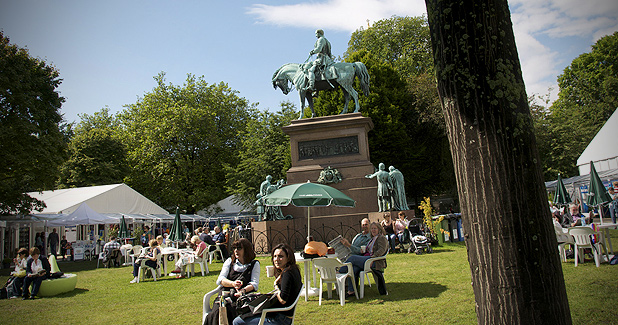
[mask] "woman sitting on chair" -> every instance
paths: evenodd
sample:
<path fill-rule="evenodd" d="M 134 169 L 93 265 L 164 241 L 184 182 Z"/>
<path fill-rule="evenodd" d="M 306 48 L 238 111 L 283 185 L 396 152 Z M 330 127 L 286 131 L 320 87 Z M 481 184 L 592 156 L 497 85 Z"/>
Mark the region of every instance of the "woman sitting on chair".
<path fill-rule="evenodd" d="M 158 244 L 156 239 L 149 240 L 150 252 L 144 256 L 141 256 L 135 260 L 133 267 L 133 273 L 134 279 L 129 283 L 137 283 L 139 279 L 139 270 L 141 265 L 141 261 L 145 259 L 146 260 L 145 264 L 150 267 L 154 268 L 158 268 L 158 258 L 161 253 L 160 247 L 159 249 Z"/>
<path fill-rule="evenodd" d="M 268 308 L 276 308 L 287 307 L 294 303 L 300 292 L 302 287 L 302 280 L 300 272 L 295 260 L 295 256 L 291 247 L 285 243 L 281 243 L 274 248 L 271 257 L 273 265 L 275 268 L 274 274 L 276 278 L 274 283 L 275 293 L 277 300 L 274 305 Z M 291 310 L 267 314 L 265 320 L 264 324 L 272 324 L 289 325 L 293 322 L 294 309 L 289 309 Z M 236 325 L 251 324 L 259 324 L 262 315 L 257 315 L 243 319 L 239 316 L 234 319 L 233 324 Z"/>
<path fill-rule="evenodd" d="M 213 310 L 207 316 L 205 323 L 219 325 L 219 313 L 220 301 L 222 296 L 227 297 L 230 299 L 226 305 L 228 320 L 234 319 L 237 314 L 235 309 L 229 302 L 235 302 L 240 295 L 257 290 L 258 288 L 260 272 L 260 263 L 255 259 L 256 255 L 250 241 L 244 238 L 242 238 L 232 243 L 233 254 L 224 263 L 218 278 L 215 284 L 223 286 L 223 290 L 213 305 Z"/>
<path fill-rule="evenodd" d="M 384 256 L 388 251 L 388 241 L 384 235 L 385 234 L 384 230 L 380 224 L 376 222 L 372 222 L 370 225 L 370 233 L 372 237 L 367 244 L 366 250 L 363 255 L 351 255 L 346 261 L 352 263 L 355 280 L 358 282 L 360 273 L 364 268 L 365 261 L 371 258 Z M 382 271 L 386 266 L 386 260 L 377 260 L 370 266 L 376 276 L 378 281 L 378 290 L 381 295 L 387 294 L 383 277 L 382 276 Z M 354 296 L 354 288 L 350 279 L 348 277 L 348 290 L 345 297 Z M 347 272 L 347 267 L 343 266 L 339 271 L 341 273 Z"/>
<path fill-rule="evenodd" d="M 203 256 L 207 251 L 207 244 L 199 239 L 200 236 L 194 235 L 191 240 L 192 245 L 196 245 L 195 246 L 194 252 L 183 253 L 176 263 L 176 269 L 171 272 L 174 273 L 178 273 L 182 274 L 176 277 L 178 278 L 183 277 L 183 271 L 185 266 L 189 264 L 191 259 L 199 261 L 203 258 Z"/>

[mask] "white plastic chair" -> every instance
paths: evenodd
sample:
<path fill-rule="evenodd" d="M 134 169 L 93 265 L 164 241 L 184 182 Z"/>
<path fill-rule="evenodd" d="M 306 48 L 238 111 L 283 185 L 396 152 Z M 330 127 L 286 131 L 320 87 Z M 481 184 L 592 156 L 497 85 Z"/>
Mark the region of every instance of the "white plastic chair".
<path fill-rule="evenodd" d="M 189 276 L 194 276 L 195 274 L 195 266 L 196 264 L 200 266 L 202 276 L 205 276 L 205 272 L 207 275 L 209 272 L 208 264 L 205 262 L 207 262 L 205 256 L 207 252 L 205 251 L 204 251 L 201 256 L 196 256 L 194 259 L 193 263 L 190 263 L 190 272 L 187 272 Z"/>
<path fill-rule="evenodd" d="M 133 251 L 133 246 L 130 244 L 126 244 L 121 246 L 121 252 L 125 251 L 124 252 L 123 256 L 125 261 L 124 262 L 123 266 L 130 265 L 133 263 L 130 261 L 131 255 Z"/>
<path fill-rule="evenodd" d="M 294 319 L 296 311 L 296 309 L 295 308 L 299 300 L 301 295 L 304 291 L 304 285 L 303 285 L 300 290 L 298 295 L 295 300 L 291 305 L 287 307 L 275 308 L 263 309 L 262 312 L 260 320 L 259 325 L 263 325 L 264 324 L 267 313 L 271 312 L 279 312 L 291 310 L 293 309 L 292 321 L 291 324 L 294 324 Z"/>
<path fill-rule="evenodd" d="M 567 232 L 563 231 L 563 230 L 562 226 L 558 224 L 554 224 L 554 227 L 557 240 L 558 244 L 559 255 L 563 262 L 567 262 L 565 247 L 566 245 L 570 245 L 573 247 L 575 243 L 573 237 Z"/>
<path fill-rule="evenodd" d="M 134 263 L 136 258 L 139 257 L 139 256 L 143 249 L 143 246 L 139 245 L 137 245 L 132 247 L 132 252 L 129 256 L 131 257 L 131 264 L 133 264 Z"/>
<path fill-rule="evenodd" d="M 371 283 L 369 279 L 369 273 L 370 273 L 375 277 L 371 268 L 372 263 L 379 260 L 386 260 L 386 256 L 388 255 L 388 250 L 385 255 L 378 257 L 371 258 L 365 261 L 364 268 L 360 273 L 359 275 L 360 283 L 360 291 L 360 298 L 362 299 L 364 296 L 364 279 L 366 278 L 369 285 L 371 288 Z"/>
<path fill-rule="evenodd" d="M 332 298 L 332 284 L 335 284 L 337 293 L 338 293 L 340 300 L 340 305 L 345 306 L 346 280 L 349 276 L 351 280 L 356 298 L 360 299 L 356 287 L 354 277 L 353 268 L 351 263 L 341 263 L 337 258 L 317 258 L 312 260 L 313 264 L 317 268 L 320 275 L 319 300 L 319 305 L 321 305 L 323 292 L 323 284 L 326 283 L 328 287 L 328 298 Z M 348 272 L 344 274 L 336 272 L 341 266 L 347 266 Z"/>
<path fill-rule="evenodd" d="M 145 271 L 150 270 L 154 281 L 157 281 L 157 276 L 161 278 L 162 262 L 162 256 L 160 253 L 157 257 L 157 268 L 150 267 L 150 266 L 146 264 L 146 259 L 142 260 L 141 263 L 139 271 L 137 283 L 139 283 L 141 277 L 142 279 L 145 275 Z M 145 251 L 148 248 L 144 248 Z"/>
<path fill-rule="evenodd" d="M 599 267 L 600 265 L 601 251 L 601 245 L 605 246 L 601 239 L 601 235 L 589 227 L 585 226 L 575 227 L 569 229 L 569 234 L 573 236 L 575 243 L 575 266 L 577 266 L 580 254 L 580 249 L 587 248 L 591 248 L 592 250 L 596 266 Z M 591 238 L 592 235 L 598 235 L 599 241 L 593 244 Z M 607 249 L 605 248 L 607 258 L 609 261 L 609 256 L 607 256 Z M 583 253 L 582 249 L 581 253 Z M 583 262 L 583 255 L 582 260 Z"/>
<path fill-rule="evenodd" d="M 209 292 L 204 295 L 203 300 L 203 316 L 202 323 L 203 325 L 207 316 L 212 310 L 212 306 L 210 303 L 212 296 L 217 295 L 223 290 L 223 286 L 219 285 L 218 287 Z"/>
<path fill-rule="evenodd" d="M 209 264 L 212 264 L 213 259 L 215 259 L 215 254 L 218 252 L 220 256 L 222 261 L 225 261 L 221 250 L 220 245 L 215 245 L 216 247 L 216 249 L 212 251 L 210 251 L 210 247 L 214 245 L 210 245 L 208 248 L 209 252 Z"/>
<path fill-rule="evenodd" d="M 104 258 L 104 251 L 103 251 L 99 253 L 98 256 L 97 264 L 97 268 L 99 268 L 100 261 L 101 262 Z"/>

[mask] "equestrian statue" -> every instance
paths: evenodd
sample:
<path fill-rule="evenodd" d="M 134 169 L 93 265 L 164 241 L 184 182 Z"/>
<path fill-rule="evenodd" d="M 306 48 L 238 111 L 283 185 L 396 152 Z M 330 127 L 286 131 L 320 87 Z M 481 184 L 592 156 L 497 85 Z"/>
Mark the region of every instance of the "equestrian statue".
<path fill-rule="evenodd" d="M 309 58 L 303 64 L 289 63 L 282 66 L 275 72 L 272 78 L 273 86 L 276 90 L 278 86 L 286 96 L 291 90 L 289 83 L 292 83 L 299 93 L 301 105 L 301 110 L 299 119 L 303 117 L 306 99 L 312 113 L 311 117 L 315 117 L 313 105 L 313 99 L 319 91 L 326 90 L 335 90 L 339 87 L 342 88 L 345 100 L 345 104 L 341 114 L 347 113 L 348 105 L 351 97 L 354 99 L 355 105 L 354 113 L 359 112 L 358 92 L 353 88 L 354 77 L 359 77 L 361 88 L 365 96 L 369 96 L 369 76 L 366 66 L 361 62 L 348 63 L 344 62 L 334 62 L 331 52 L 331 44 L 324 36 L 323 30 L 319 29 L 316 33 L 317 40 L 314 47 L 310 52 Z M 315 53 L 317 58 L 314 61 L 308 62 Z"/>

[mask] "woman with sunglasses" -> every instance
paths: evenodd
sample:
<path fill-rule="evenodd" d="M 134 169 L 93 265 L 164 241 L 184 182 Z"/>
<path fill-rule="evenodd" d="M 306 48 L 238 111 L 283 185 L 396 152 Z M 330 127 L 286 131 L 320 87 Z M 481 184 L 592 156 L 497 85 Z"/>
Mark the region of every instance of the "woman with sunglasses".
<path fill-rule="evenodd" d="M 225 261 L 219 276 L 216 282 L 217 285 L 223 286 L 223 291 L 216 299 L 211 313 L 209 313 L 206 319 L 206 324 L 219 324 L 219 309 L 221 297 L 229 297 L 232 302 L 236 301 L 238 297 L 246 293 L 258 290 L 260 271 L 260 263 L 255 259 L 256 255 L 252 244 L 246 238 L 240 238 L 232 244 L 233 254 Z M 226 306 L 229 321 L 234 319 L 237 314 L 235 309 L 229 302 Z"/>

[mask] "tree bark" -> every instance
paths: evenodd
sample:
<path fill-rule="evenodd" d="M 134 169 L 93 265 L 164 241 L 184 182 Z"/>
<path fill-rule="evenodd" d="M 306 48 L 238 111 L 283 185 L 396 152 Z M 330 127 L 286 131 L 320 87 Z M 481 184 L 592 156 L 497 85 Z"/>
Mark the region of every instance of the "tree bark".
<path fill-rule="evenodd" d="M 541 171 L 529 108 L 514 38 L 507 0 L 426 0 L 439 92 L 447 127 L 459 194 L 469 262 L 479 324 L 571 324 L 571 319 L 562 270 Z"/>

